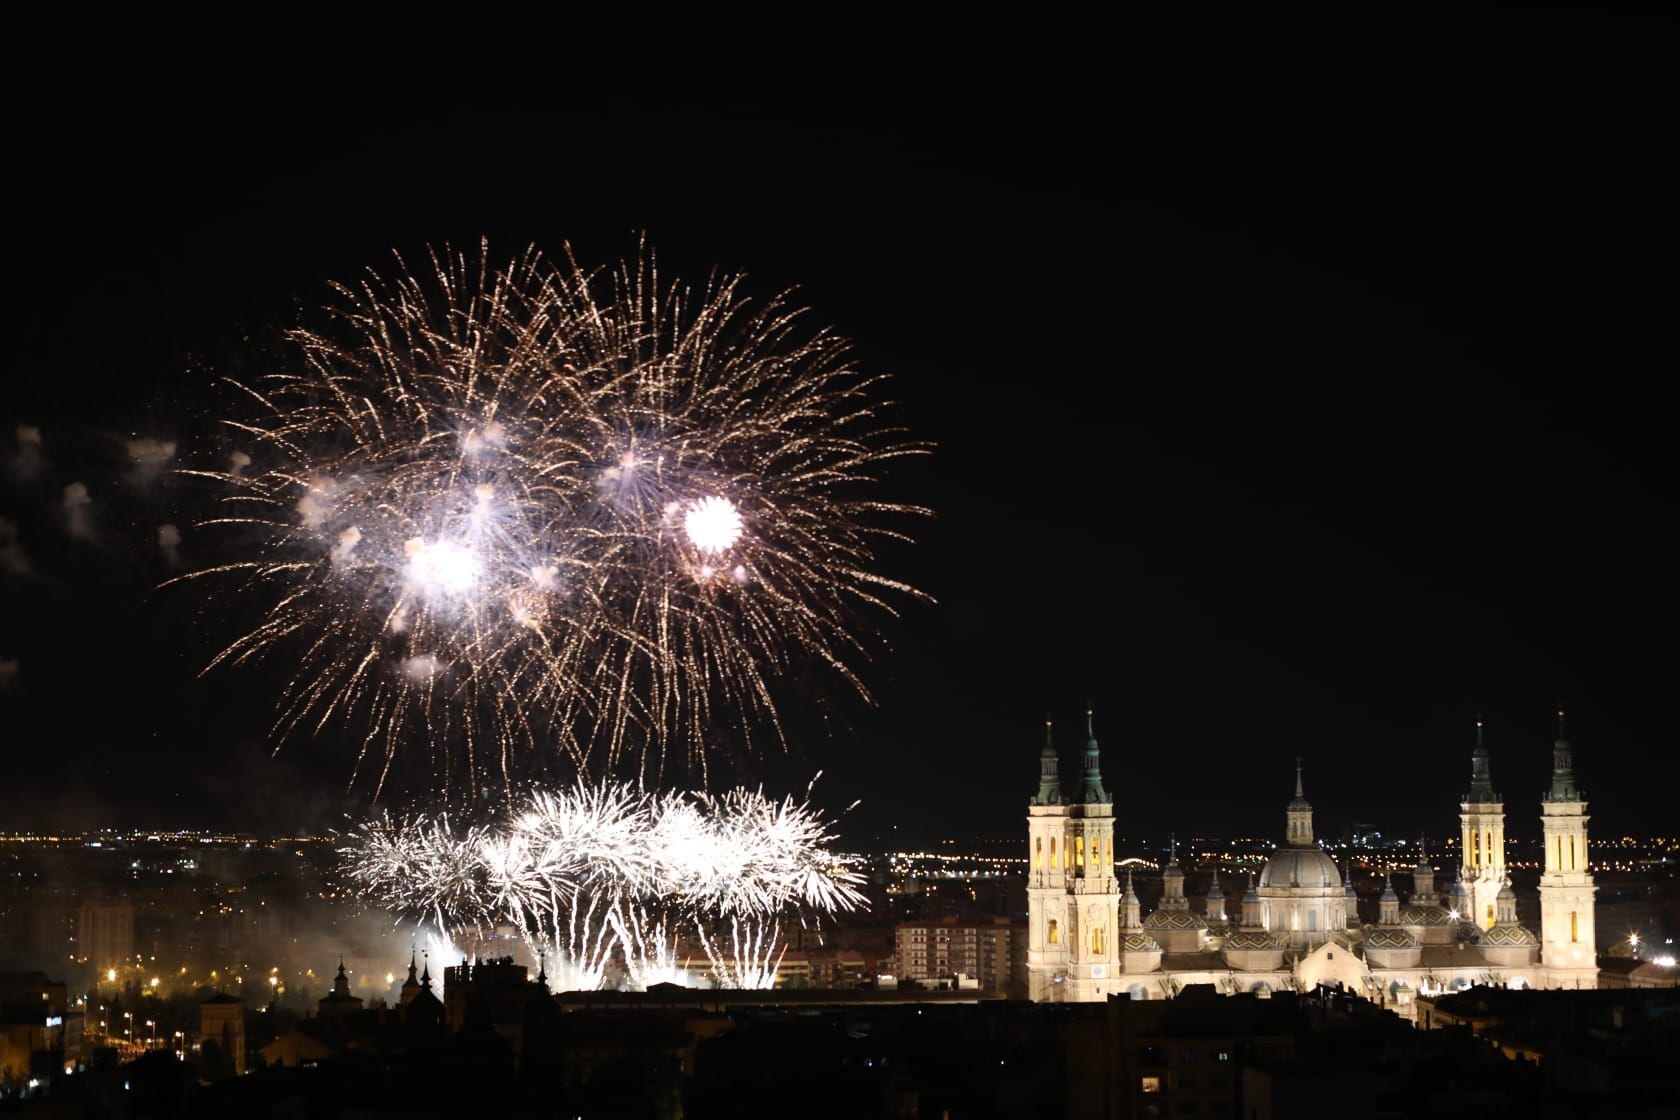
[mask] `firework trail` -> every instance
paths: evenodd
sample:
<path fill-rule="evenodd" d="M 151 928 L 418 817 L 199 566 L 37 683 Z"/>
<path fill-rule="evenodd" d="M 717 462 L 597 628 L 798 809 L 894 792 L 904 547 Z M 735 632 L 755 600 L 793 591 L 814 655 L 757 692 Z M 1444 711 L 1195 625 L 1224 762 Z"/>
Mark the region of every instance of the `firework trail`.
<path fill-rule="evenodd" d="M 634 988 L 680 977 L 679 941 L 686 933 L 701 946 L 719 983 L 729 986 L 769 986 L 783 951 L 782 922 L 789 917 L 815 920 L 863 905 L 859 874 L 830 851 L 830 825 L 806 801 L 774 800 L 757 791 L 735 790 L 720 796 L 646 793 L 626 785 L 609 783 L 530 795 L 501 822 L 457 832 L 446 818 L 378 819 L 351 832 L 343 847 L 344 871 L 359 895 L 400 916 L 433 925 L 452 942 L 465 943 L 502 924 L 514 926 L 534 950 L 556 961 L 572 987 L 599 988 L 615 970 Z"/>
<path fill-rule="evenodd" d="M 876 487 L 891 461 L 928 450 L 880 418 L 879 380 L 856 371 L 843 338 L 806 325 L 806 313 L 784 297 L 753 303 L 738 276 L 714 277 L 698 287 L 660 278 L 650 251 L 594 276 L 528 251 L 498 268 L 482 245 L 476 259 L 443 251 L 421 268 L 338 286 L 320 325 L 290 331 L 295 367 L 235 385 L 242 410 L 225 422 L 242 449 L 197 474 L 224 486 L 224 509 L 204 523 L 237 531 L 240 557 L 182 578 L 235 575 L 267 614 L 211 662 L 236 665 L 285 649 L 297 664 L 278 706 L 277 739 L 346 719 L 366 729 L 356 773 L 372 768 L 381 789 L 403 742 L 419 737 L 441 754 L 444 777 L 463 772 L 470 791 L 489 773 L 510 787 L 525 756 L 556 752 L 581 775 L 629 759 L 653 776 L 678 763 L 706 775 L 708 735 L 724 724 L 745 742 L 758 726 L 781 738 L 773 684 L 797 662 L 819 662 L 866 696 L 856 668 L 869 654 L 863 622 L 917 591 L 879 572 L 875 551 L 896 515 L 926 512 L 879 498 Z"/>

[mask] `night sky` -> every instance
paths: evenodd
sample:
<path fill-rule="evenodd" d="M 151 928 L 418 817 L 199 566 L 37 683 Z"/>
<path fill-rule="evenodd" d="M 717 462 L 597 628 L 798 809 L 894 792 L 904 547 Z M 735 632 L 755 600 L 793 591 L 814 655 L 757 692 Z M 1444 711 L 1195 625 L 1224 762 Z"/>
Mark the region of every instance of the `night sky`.
<path fill-rule="evenodd" d="M 213 375 L 253 368 L 268 340 L 322 300 L 323 282 L 434 244 L 563 247 L 605 264 L 648 235 L 671 272 L 742 267 L 762 297 L 788 286 L 854 341 L 863 368 L 891 372 L 901 418 L 938 453 L 890 479 L 893 496 L 938 510 L 885 564 L 936 598 L 887 623 L 866 679 L 879 698 L 872 710 L 836 694 L 825 720 L 794 703 L 795 751 L 727 771 L 783 791 L 825 770 L 818 792 L 859 842 L 896 823 L 916 838 L 1020 835 L 1048 709 L 1073 776 L 1087 698 L 1095 703 L 1108 783 L 1130 834 L 1279 833 L 1298 753 L 1323 835 L 1357 820 L 1407 834 L 1453 832 L 1480 710 L 1515 837 L 1534 833 L 1562 701 L 1599 834 L 1671 825 L 1676 764 L 1673 407 L 1658 368 L 1670 368 L 1674 191 L 1655 49 L 1600 26 L 1520 15 L 1439 37 L 1354 34 L 1332 65 L 1303 45 L 1258 57 L 1245 42 L 1133 36 L 1101 56 L 1005 41 L 883 47 L 783 39 L 724 43 L 408 44 L 325 52 L 43 56 L 10 73 L 9 344 L 0 487 L 0 827 L 118 824 L 288 828 L 332 823 L 368 791 L 343 792 L 353 744 L 333 732 L 269 756 L 270 672 L 197 671 L 236 631 L 242 606 L 156 585 L 171 574 L 157 527 L 180 524 L 182 565 L 214 558 L 179 479 L 136 477 L 124 441 L 176 441 L 180 462 L 215 448 Z M 86 533 L 70 534 L 62 495 L 76 481 L 87 486 Z M 34 461 L 14 438 L 18 423 L 43 433 Z"/>

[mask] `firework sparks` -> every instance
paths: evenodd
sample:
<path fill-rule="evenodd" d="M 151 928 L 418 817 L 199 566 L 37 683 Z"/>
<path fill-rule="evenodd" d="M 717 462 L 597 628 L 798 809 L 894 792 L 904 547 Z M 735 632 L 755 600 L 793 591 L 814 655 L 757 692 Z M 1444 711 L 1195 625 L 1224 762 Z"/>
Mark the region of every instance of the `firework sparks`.
<path fill-rule="evenodd" d="M 783 950 L 781 923 L 791 915 L 817 919 L 863 905 L 859 874 L 829 851 L 832 836 L 828 823 L 805 802 L 769 799 L 759 791 L 739 789 L 717 797 L 700 794 L 652 795 L 624 785 L 606 784 L 532 794 L 497 825 L 456 832 L 446 817 L 394 820 L 385 816 L 354 831 L 344 846 L 345 872 L 359 893 L 400 916 L 427 923 L 454 942 L 472 942 L 485 930 L 511 924 L 535 951 L 554 958 L 572 986 L 599 987 L 615 970 L 636 988 L 679 977 L 678 942 L 685 934 L 702 947 L 715 978 L 725 986 L 770 986 Z"/>
<path fill-rule="evenodd" d="M 816 659 L 863 693 L 856 669 L 869 647 L 858 623 L 915 590 L 878 572 L 875 549 L 894 515 L 926 512 L 879 499 L 874 489 L 889 461 L 928 450 L 879 419 L 878 380 L 856 372 L 843 339 L 804 326 L 805 313 L 782 298 L 755 305 L 732 276 L 696 288 L 660 279 L 649 252 L 597 276 L 528 251 L 500 269 L 481 255 L 434 254 L 426 268 L 339 286 L 322 326 L 291 331 L 295 368 L 236 386 L 245 413 L 228 421 L 241 447 L 220 469 L 189 471 L 225 486 L 225 510 L 204 524 L 237 527 L 245 555 L 182 578 L 238 574 L 268 614 L 211 663 L 244 663 L 286 644 L 300 652 L 275 725 L 278 738 L 347 718 L 366 722 L 361 761 L 375 763 L 381 787 L 402 742 L 414 736 L 463 766 L 471 786 L 490 771 L 512 784 L 522 752 L 558 750 L 582 774 L 632 755 L 654 774 L 676 759 L 705 775 L 705 733 L 723 715 L 747 741 L 758 727 L 780 737 L 772 683 L 796 657 Z"/>

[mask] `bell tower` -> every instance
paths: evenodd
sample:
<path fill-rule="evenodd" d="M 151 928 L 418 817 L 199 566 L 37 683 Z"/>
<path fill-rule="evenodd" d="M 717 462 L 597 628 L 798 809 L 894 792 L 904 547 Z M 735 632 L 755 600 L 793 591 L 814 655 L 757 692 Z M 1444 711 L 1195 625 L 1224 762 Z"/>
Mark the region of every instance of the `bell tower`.
<path fill-rule="evenodd" d="M 1586 802 L 1575 780 L 1572 747 L 1565 734 L 1564 713 L 1560 709 L 1558 737 L 1554 745 L 1552 785 L 1542 802 L 1543 869 L 1539 887 L 1541 910 L 1541 963 L 1552 972 L 1552 987 L 1595 988 L 1597 976 L 1594 901 L 1596 889 L 1589 869 Z"/>
<path fill-rule="evenodd" d="M 1029 998 L 1035 1001 L 1059 1001 L 1065 997 L 1064 984 L 1066 974 L 1069 915 L 1066 900 L 1068 873 L 1067 848 L 1069 808 L 1060 789 L 1060 759 L 1054 745 L 1052 719 L 1047 713 L 1044 720 L 1045 741 L 1040 756 L 1039 790 L 1029 801 L 1028 901 L 1029 909 L 1027 965 Z"/>
<path fill-rule="evenodd" d="M 1461 875 L 1469 896 L 1465 918 L 1484 930 L 1490 928 L 1498 921 L 1497 904 L 1499 892 L 1505 881 L 1505 816 L 1502 800 L 1492 787 L 1489 751 L 1485 744 L 1483 719 L 1478 715 L 1476 722 L 1476 741 L 1472 753 L 1471 787 L 1461 803 Z"/>

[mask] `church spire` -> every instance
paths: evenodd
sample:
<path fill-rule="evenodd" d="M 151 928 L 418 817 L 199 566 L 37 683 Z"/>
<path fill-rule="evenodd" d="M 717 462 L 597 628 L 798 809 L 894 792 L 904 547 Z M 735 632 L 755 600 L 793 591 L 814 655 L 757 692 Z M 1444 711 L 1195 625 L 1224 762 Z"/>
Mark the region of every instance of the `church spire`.
<path fill-rule="evenodd" d="M 1572 747 L 1566 735 L 1564 710 L 1560 707 L 1558 711 L 1558 736 L 1554 744 L 1552 783 L 1547 801 L 1577 801 L 1581 799 L 1574 772 Z"/>
<path fill-rule="evenodd" d="M 1088 804 L 1104 804 L 1112 800 L 1103 787 L 1100 764 L 1100 755 L 1098 743 L 1094 733 L 1094 715 L 1092 706 L 1087 702 L 1087 739 L 1085 753 L 1085 765 L 1080 797 L 1081 803 Z"/>
<path fill-rule="evenodd" d="M 1305 847 L 1314 845 L 1312 809 L 1304 794 L 1301 756 L 1296 756 L 1296 777 L 1295 796 L 1289 803 L 1286 813 L 1287 825 L 1286 841 L 1289 847 Z"/>
<path fill-rule="evenodd" d="M 1476 744 L 1472 752 L 1472 784 L 1465 801 L 1472 803 L 1496 803 L 1499 799 L 1491 784 L 1490 756 L 1485 744 L 1483 718 L 1479 713 L 1476 719 Z"/>
<path fill-rule="evenodd" d="M 1054 805 L 1062 803 L 1062 797 L 1060 789 L 1060 760 L 1053 743 L 1052 718 L 1047 712 L 1044 718 L 1045 740 L 1041 756 L 1040 788 L 1032 803 L 1038 805 Z"/>

